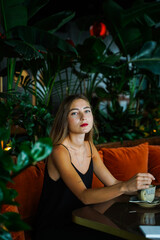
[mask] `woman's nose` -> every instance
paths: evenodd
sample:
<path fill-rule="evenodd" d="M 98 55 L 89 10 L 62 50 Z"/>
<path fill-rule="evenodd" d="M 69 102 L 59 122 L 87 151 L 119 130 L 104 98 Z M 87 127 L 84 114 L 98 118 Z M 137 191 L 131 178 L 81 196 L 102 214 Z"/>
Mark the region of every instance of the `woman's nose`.
<path fill-rule="evenodd" d="M 82 112 L 81 115 L 81 120 L 83 120 L 87 117 L 85 117 L 85 113 Z"/>

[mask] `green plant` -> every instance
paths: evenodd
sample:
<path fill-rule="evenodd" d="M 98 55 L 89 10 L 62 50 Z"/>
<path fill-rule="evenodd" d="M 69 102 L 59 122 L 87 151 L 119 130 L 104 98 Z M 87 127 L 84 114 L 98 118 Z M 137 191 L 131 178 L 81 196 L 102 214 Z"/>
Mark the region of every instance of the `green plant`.
<path fill-rule="evenodd" d="M 37 97 L 37 87 L 38 81 L 37 76 L 39 71 L 46 67 L 48 56 L 52 55 L 52 65 L 48 66 L 48 74 L 44 76 L 45 92 L 43 103 L 49 105 L 52 90 L 57 74 L 60 70 L 60 65 L 59 63 L 62 56 L 72 55 L 73 56 L 77 54 L 76 50 L 64 40 L 55 35 L 55 32 L 74 17 L 74 12 L 65 11 L 48 16 L 39 20 L 35 20 L 35 15 L 50 1 L 38 1 L 18 0 L 15 2 L 8 0 L 0 0 L 0 7 L 2 28 L 2 32 L 0 40 L 0 60 L 7 56 L 7 62 L 6 71 L 1 72 L 1 76 L 7 76 L 8 91 L 14 88 L 16 89 L 21 79 L 21 74 L 24 69 L 31 70 L 33 78 L 32 81 L 32 91 Z M 14 77 L 18 67 L 19 75 L 16 85 L 14 87 Z M 37 66 L 37 60 L 40 60 Z"/>
<path fill-rule="evenodd" d="M 37 100 L 37 105 L 35 106 L 31 103 L 30 94 L 26 91 L 27 92 L 13 92 L 1 93 L 0 96 L 5 98 L 7 102 L 8 112 L 8 120 L 13 127 L 16 126 L 23 128 L 27 139 L 35 143 L 35 139 L 38 139 L 42 137 L 48 137 L 49 135 L 51 125 L 53 121 L 53 118 L 51 114 L 41 102 Z M 16 130 L 14 134 L 12 138 L 17 136 Z"/>
<path fill-rule="evenodd" d="M 83 44 L 79 45 L 77 48 L 79 55 L 80 71 L 87 74 L 89 79 L 84 78 L 85 84 L 88 88 L 86 92 L 94 105 L 93 107 L 100 132 L 101 139 L 98 141 L 108 141 L 130 139 L 151 135 L 159 134 L 159 105 L 158 101 L 159 93 L 159 63 L 160 65 L 159 24 L 160 20 L 159 15 L 160 3 L 155 1 L 152 2 L 138 1 L 133 2 L 129 8 L 124 8 L 114 0 L 103 1 L 103 17 L 98 16 L 95 20 L 101 21 L 102 18 L 112 37 L 107 47 L 102 39 L 91 37 L 85 40 Z M 126 100 L 126 105 L 124 109 L 120 104 L 120 99 L 122 95 Z M 154 111 L 151 108 L 151 102 L 155 103 Z M 105 103 L 105 107 L 101 108 L 101 103 Z M 112 47 L 116 44 L 116 50 Z"/>
<path fill-rule="evenodd" d="M 12 142 L 12 149 L 6 153 L 0 144 L 0 208 L 5 204 L 16 204 L 14 200 L 17 193 L 7 188 L 6 185 L 8 181 L 12 181 L 12 178 L 24 169 L 48 156 L 52 150 L 52 141 L 48 138 L 40 138 L 48 135 L 49 128 L 52 118 L 46 107 L 49 103 L 52 90 L 56 76 L 59 71 L 61 58 L 66 55 L 73 56 L 77 54 L 76 50 L 64 40 L 58 37 L 54 33 L 67 22 L 74 17 L 74 13 L 66 11 L 52 15 L 38 21 L 33 20 L 36 13 L 47 4 L 47 0 L 38 1 L 18 0 L 14 1 L 6 0 L 1 0 L 0 5 L 2 32 L 0 40 L 0 60 L 2 61 L 6 56 L 7 60 L 6 68 L 1 72 L 1 76 L 7 76 L 7 92 L 1 94 L 1 97 L 6 98 L 6 102 L 0 101 L 0 110 L 1 114 L 0 123 L 0 142 L 4 141 L 4 146 L 11 138 Z M 0 214 L 0 239 L 11 239 L 9 231 L 24 229 L 29 227 L 20 221 L 20 216 L 14 213 Z M 34 79 L 30 79 L 30 85 L 24 87 L 26 93 L 29 89 L 37 98 L 37 105 L 33 106 L 28 98 L 27 94 L 21 94 L 13 91 L 13 88 L 18 89 L 18 85 L 22 78 L 22 72 L 25 68 L 27 70 L 31 69 Z M 44 96 L 43 100 L 38 98 L 37 83 L 38 83 L 37 74 L 46 64 L 49 53 L 52 55 L 52 66 L 50 65 L 51 74 L 45 76 L 43 84 Z M 10 133 L 12 123 L 25 128 L 28 141 L 24 142 L 16 136 L 12 137 Z M 14 77 L 18 69 L 19 73 L 16 85 L 14 87 Z M 18 162 L 14 163 L 10 155 L 15 154 Z M 37 69 L 32 64 L 37 64 L 38 60 L 40 64 Z"/>
<path fill-rule="evenodd" d="M 52 149 L 52 142 L 50 138 L 43 138 L 38 140 L 38 141 L 34 143 L 30 142 L 21 142 L 19 150 L 16 154 L 17 158 L 16 162 L 13 161 L 12 156 L 12 150 L 7 152 L 2 148 L 2 144 L 0 144 L 0 212 L 3 205 L 4 204 L 14 205 L 18 205 L 14 200 L 17 194 L 15 190 L 7 188 L 8 181 L 12 181 L 12 178 L 31 165 L 47 157 L 51 153 Z M 11 212 L 4 213 L 0 213 L 0 239 L 12 240 L 12 238 L 9 231 L 26 230 L 30 228 L 28 225 L 21 221 L 19 214 Z M 0 124 L 0 143 L 5 144 L 10 138 L 10 119 L 8 119 L 8 114 L 10 110 L 7 104 L 0 102 L 0 109 L 1 113 Z"/>

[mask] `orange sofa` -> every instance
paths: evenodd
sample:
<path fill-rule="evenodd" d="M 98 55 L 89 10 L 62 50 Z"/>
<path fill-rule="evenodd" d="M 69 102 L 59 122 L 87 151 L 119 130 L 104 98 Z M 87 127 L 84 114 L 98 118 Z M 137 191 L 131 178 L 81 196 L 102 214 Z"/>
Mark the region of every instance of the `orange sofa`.
<path fill-rule="evenodd" d="M 153 184 L 160 184 L 160 137 L 151 137 L 153 138 L 148 138 L 131 141 L 117 142 L 102 144 L 96 146 L 102 159 L 102 160 L 107 167 L 116 178 L 123 181 L 127 180 L 134 175 L 139 172 L 149 172 L 153 174 L 156 179 Z M 9 184 L 9 187 L 16 189 L 18 193 L 16 200 L 19 204 L 19 206 L 3 206 L 3 211 L 9 211 L 20 212 L 21 218 L 31 226 L 32 226 L 36 212 L 41 193 L 43 182 L 45 164 L 43 160 L 34 166 L 29 167 L 14 178 L 14 184 Z M 24 232 L 24 231 L 18 232 L 11 232 L 13 240 L 31 240 L 31 231 Z M 102 187 L 103 185 L 98 178 L 94 174 L 92 185 L 93 188 Z"/>

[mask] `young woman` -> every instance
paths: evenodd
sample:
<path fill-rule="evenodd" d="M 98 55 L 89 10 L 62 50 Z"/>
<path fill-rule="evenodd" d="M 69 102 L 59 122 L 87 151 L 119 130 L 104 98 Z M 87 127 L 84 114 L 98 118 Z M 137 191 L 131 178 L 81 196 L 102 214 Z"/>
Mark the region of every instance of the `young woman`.
<path fill-rule="evenodd" d="M 56 233 L 61 233 L 64 229 L 73 233 L 75 228 L 71 228 L 71 214 L 73 210 L 87 204 L 92 204 L 104 202 L 124 194 L 130 194 L 138 190 L 148 188 L 154 178 L 150 173 L 139 173 L 126 182 L 121 182 L 114 178 L 104 165 L 100 158 L 92 139 L 94 128 L 94 121 L 91 107 L 86 97 L 79 95 L 71 95 L 63 101 L 56 116 L 53 127 L 51 131 L 51 137 L 53 141 L 53 151 L 46 163 L 43 189 L 37 216 L 36 229 L 36 235 L 35 239 L 39 240 L 48 238 Z M 91 189 L 93 171 L 104 184 L 105 187 L 97 189 Z"/>

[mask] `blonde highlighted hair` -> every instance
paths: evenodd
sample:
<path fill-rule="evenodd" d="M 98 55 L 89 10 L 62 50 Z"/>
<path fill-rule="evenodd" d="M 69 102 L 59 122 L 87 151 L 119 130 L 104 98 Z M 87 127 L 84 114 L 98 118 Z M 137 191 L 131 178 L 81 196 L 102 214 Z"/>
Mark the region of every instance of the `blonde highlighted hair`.
<path fill-rule="evenodd" d="M 53 145 L 56 145 L 62 143 L 63 141 L 67 136 L 69 132 L 68 126 L 68 122 L 67 120 L 69 112 L 71 105 L 75 100 L 82 99 L 86 101 L 89 105 L 90 107 L 90 104 L 87 98 L 83 95 L 71 95 L 67 97 L 66 97 L 61 104 L 55 118 L 52 129 L 51 130 L 50 136 L 53 142 Z M 95 124 L 93 124 L 93 126 L 89 133 L 88 132 L 85 136 L 85 140 L 92 142 L 93 142 L 93 133 L 96 128 Z"/>

